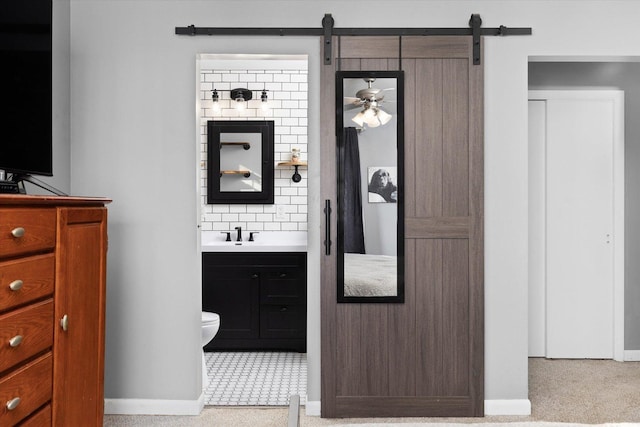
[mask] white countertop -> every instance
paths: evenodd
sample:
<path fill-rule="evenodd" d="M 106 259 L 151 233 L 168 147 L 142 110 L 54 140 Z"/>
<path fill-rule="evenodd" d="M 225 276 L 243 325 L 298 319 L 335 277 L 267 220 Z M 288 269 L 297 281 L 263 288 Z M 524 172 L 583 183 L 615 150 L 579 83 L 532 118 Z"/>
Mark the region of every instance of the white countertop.
<path fill-rule="evenodd" d="M 250 235 L 250 231 L 242 231 L 243 242 L 236 242 L 236 232 L 235 230 L 231 232 L 231 242 L 226 242 L 226 235 L 218 231 L 203 231 L 201 235 L 201 247 L 203 252 L 307 252 L 307 235 L 306 231 L 261 231 L 256 235 L 254 231 L 254 242 L 248 241 Z"/>

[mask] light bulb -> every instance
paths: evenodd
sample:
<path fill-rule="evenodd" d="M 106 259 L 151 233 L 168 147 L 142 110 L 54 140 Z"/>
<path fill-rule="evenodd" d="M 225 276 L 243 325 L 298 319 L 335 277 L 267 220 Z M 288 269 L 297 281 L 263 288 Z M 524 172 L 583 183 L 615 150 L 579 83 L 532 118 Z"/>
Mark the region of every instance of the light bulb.
<path fill-rule="evenodd" d="M 244 99 L 245 98 L 240 97 L 235 99 L 235 107 L 237 111 L 244 111 L 246 108 L 246 103 Z"/>
<path fill-rule="evenodd" d="M 219 112 L 220 110 L 219 95 L 216 89 L 213 89 L 212 92 L 212 110 L 215 112 Z"/>

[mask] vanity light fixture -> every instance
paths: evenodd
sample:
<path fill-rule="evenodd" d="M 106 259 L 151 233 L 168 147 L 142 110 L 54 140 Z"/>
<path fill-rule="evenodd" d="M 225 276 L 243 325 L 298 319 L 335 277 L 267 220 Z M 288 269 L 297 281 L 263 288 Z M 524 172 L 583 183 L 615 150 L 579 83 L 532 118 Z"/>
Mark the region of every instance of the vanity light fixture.
<path fill-rule="evenodd" d="M 243 88 L 235 88 L 237 89 L 232 89 L 230 94 L 231 98 L 235 101 L 234 106 L 239 111 L 243 111 L 246 109 L 246 105 L 247 101 L 251 100 L 253 96 L 251 91 L 247 89 Z"/>
<path fill-rule="evenodd" d="M 263 89 L 261 93 L 261 109 L 264 111 L 268 110 L 269 108 L 268 100 L 267 91 L 266 89 Z"/>
<path fill-rule="evenodd" d="M 219 112 L 220 110 L 219 95 L 217 90 L 213 88 L 212 93 L 212 107 L 214 112 Z"/>
<path fill-rule="evenodd" d="M 230 97 L 236 110 L 243 111 L 247 108 L 247 102 L 253 99 L 253 93 L 251 90 L 244 88 L 236 88 L 231 90 L 230 91 Z M 220 93 L 224 90 L 214 89 L 212 91 L 212 107 L 215 112 L 220 111 L 220 100 L 221 96 Z M 261 100 L 261 110 L 265 111 L 269 109 L 267 89 L 262 89 L 260 98 Z"/>

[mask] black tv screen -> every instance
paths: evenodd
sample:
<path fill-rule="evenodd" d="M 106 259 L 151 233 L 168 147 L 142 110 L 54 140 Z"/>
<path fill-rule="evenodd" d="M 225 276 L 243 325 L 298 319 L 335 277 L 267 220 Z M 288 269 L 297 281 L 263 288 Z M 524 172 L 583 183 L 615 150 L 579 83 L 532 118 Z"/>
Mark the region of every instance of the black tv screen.
<path fill-rule="evenodd" d="M 0 115 L 0 169 L 16 174 L 52 175 L 52 0 L 0 0 L 0 94 L 4 108 Z"/>

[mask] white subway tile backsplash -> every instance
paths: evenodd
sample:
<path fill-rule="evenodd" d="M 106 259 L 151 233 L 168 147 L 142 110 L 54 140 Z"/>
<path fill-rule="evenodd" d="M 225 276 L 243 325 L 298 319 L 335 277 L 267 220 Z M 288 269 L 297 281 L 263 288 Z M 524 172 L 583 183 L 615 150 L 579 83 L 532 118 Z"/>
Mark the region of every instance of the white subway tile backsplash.
<path fill-rule="evenodd" d="M 221 221 L 228 222 L 235 222 L 239 221 L 239 214 L 235 213 L 231 214 L 222 214 L 222 216 Z"/>
<path fill-rule="evenodd" d="M 274 82 L 290 82 L 290 78 L 291 78 L 290 74 L 274 74 Z"/>
<path fill-rule="evenodd" d="M 290 202 L 291 204 L 302 205 L 307 205 L 307 197 L 305 196 L 291 196 L 290 198 Z"/>
<path fill-rule="evenodd" d="M 230 73 L 228 74 L 226 74 L 222 75 L 222 81 L 225 82 L 239 82 L 239 75 L 235 73 L 232 74 Z"/>
<path fill-rule="evenodd" d="M 211 231 L 228 231 L 240 226 L 249 231 L 307 231 L 307 188 L 306 169 L 300 168 L 299 173 L 304 177 L 300 183 L 294 183 L 291 179 L 293 167 L 278 167 L 277 162 L 290 161 L 292 147 L 299 148 L 306 161 L 307 145 L 307 137 L 308 75 L 306 70 L 202 70 L 199 99 L 201 103 L 200 114 L 200 137 L 202 213 L 201 229 Z M 274 144 L 275 176 L 274 195 L 275 205 L 240 204 L 226 205 L 206 205 L 207 138 L 206 131 L 207 120 L 220 120 L 273 120 L 275 127 Z M 248 102 L 247 109 L 240 114 L 232 105 L 228 91 L 236 87 L 244 87 L 254 91 L 254 100 Z M 221 110 L 216 112 L 212 109 L 211 92 L 214 88 L 219 91 Z M 268 89 L 269 110 L 265 112 L 261 110 L 260 93 L 263 89 Z M 281 213 L 276 220 L 276 206 L 281 207 Z"/>
<path fill-rule="evenodd" d="M 246 205 L 230 205 L 229 210 L 229 212 L 234 213 L 242 213 L 246 212 L 247 208 Z"/>
<path fill-rule="evenodd" d="M 239 214 L 239 219 L 240 221 L 249 222 L 255 222 L 256 220 L 256 214 L 250 213 L 252 214 L 246 213 L 244 214 Z"/>
<path fill-rule="evenodd" d="M 247 205 L 247 213 L 262 213 L 264 212 L 264 208 L 263 205 Z M 306 193 L 306 188 L 305 191 Z"/>
<path fill-rule="evenodd" d="M 290 214 L 290 220 L 294 222 L 306 222 L 307 220 L 307 216 L 306 214 L 302 214 L 298 213 L 296 214 Z"/>
<path fill-rule="evenodd" d="M 211 206 L 211 212 L 214 213 L 228 213 L 230 210 L 230 205 L 209 205 L 207 206 Z"/>
<path fill-rule="evenodd" d="M 267 231 L 280 231 L 281 229 L 281 224 L 276 222 L 268 222 L 264 223 L 264 230 Z"/>
<path fill-rule="evenodd" d="M 247 223 L 247 229 L 253 231 L 263 231 L 264 229 L 264 223 L 262 222 L 255 222 L 251 223 Z"/>
<path fill-rule="evenodd" d="M 255 221 L 263 222 L 269 222 L 273 221 L 273 214 L 269 213 L 270 214 L 257 214 L 256 217 Z"/>

